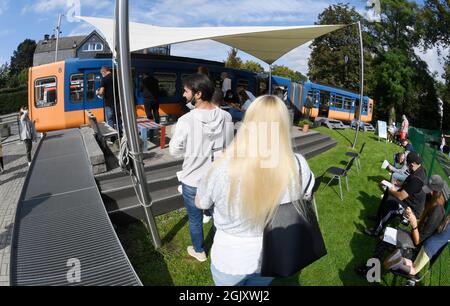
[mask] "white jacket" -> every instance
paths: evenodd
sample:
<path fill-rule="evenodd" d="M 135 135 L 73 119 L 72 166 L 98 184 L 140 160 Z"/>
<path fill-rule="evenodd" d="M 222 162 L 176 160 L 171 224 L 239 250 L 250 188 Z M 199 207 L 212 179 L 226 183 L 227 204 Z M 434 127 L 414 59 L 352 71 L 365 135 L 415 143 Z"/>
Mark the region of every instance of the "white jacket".
<path fill-rule="evenodd" d="M 230 114 L 218 108 L 211 110 L 195 109 L 184 115 L 179 119 L 174 129 L 171 140 L 169 144 L 169 150 L 171 155 L 178 157 L 185 156 L 181 172 L 177 173 L 179 181 L 191 187 L 197 187 L 200 180 L 206 173 L 212 163 L 213 158 L 215 159 L 219 156 L 221 151 L 227 147 L 232 140 L 234 135 L 234 128 Z"/>

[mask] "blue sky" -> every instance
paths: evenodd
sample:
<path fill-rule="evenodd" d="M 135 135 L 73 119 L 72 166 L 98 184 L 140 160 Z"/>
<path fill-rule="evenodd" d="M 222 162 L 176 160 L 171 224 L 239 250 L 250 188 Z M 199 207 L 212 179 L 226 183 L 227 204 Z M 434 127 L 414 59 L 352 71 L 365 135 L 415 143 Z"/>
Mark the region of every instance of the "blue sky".
<path fill-rule="evenodd" d="M 162 26 L 202 26 L 273 25 L 304 25 L 313 24 L 317 19 L 318 14 L 331 4 L 341 2 L 348 3 L 353 6 L 361 13 L 365 13 L 366 0 L 336 1 L 316 0 L 180 0 L 131 0 L 130 5 L 130 20 L 139 22 Z M 67 14 L 75 9 L 80 2 L 79 13 L 84 16 L 113 17 L 114 0 L 0 0 L 0 37 L 1 41 L 0 56 L 0 63 L 7 62 L 19 43 L 28 38 L 38 41 L 46 34 L 52 34 L 56 24 L 58 13 Z M 230 47 L 210 41 L 200 41 L 172 46 L 172 55 L 187 56 L 223 61 Z M 307 64 L 310 50 L 307 44 L 292 51 L 274 64 L 282 64 L 306 74 Z M 88 34 L 93 28 L 84 22 L 74 22 L 71 18 L 63 17 L 62 28 L 62 36 Z M 429 65 L 431 71 L 442 72 L 442 64 L 433 50 L 425 54 L 418 52 Z M 254 58 L 240 51 L 239 56 L 245 60 Z"/>

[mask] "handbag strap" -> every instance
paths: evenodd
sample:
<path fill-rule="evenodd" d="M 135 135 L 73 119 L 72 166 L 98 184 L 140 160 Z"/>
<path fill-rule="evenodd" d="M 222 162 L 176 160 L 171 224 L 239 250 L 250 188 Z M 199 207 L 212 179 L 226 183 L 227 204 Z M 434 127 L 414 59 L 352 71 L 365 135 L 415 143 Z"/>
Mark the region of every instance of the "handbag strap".
<path fill-rule="evenodd" d="M 310 173 L 307 185 L 306 186 L 305 191 L 306 193 L 309 188 L 311 184 L 312 180 L 312 174 L 310 171 Z M 299 167 L 300 178 L 302 178 L 301 162 L 300 161 L 296 154 L 294 154 L 295 157 L 298 163 Z M 305 197 L 304 196 L 303 190 L 302 189 L 302 194 L 301 198 Z"/>

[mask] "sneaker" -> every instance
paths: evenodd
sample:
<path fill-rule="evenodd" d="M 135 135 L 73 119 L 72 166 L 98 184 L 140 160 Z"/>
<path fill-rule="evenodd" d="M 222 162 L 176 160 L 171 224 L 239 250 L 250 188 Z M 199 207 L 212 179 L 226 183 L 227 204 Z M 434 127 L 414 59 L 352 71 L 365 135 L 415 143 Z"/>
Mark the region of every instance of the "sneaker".
<path fill-rule="evenodd" d="M 31 163 L 32 162 L 28 162 L 28 167 L 30 167 Z"/>
<path fill-rule="evenodd" d="M 194 246 L 188 246 L 187 249 L 188 254 L 198 260 L 198 261 L 203 262 L 207 260 L 206 253 L 204 251 L 200 253 L 196 252 L 193 247 Z"/>
<path fill-rule="evenodd" d="M 212 216 L 203 215 L 203 224 L 205 224 L 209 223 L 212 218 Z"/>

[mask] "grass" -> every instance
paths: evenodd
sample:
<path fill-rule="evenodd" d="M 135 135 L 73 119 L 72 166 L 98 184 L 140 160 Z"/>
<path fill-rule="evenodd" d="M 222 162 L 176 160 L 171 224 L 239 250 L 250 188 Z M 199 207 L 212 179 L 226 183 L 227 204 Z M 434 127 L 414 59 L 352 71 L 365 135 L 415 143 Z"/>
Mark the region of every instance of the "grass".
<path fill-rule="evenodd" d="M 327 246 L 328 254 L 293 277 L 275 280 L 272 285 L 371 285 L 354 272 L 355 268 L 370 258 L 376 243 L 375 239 L 361 233 L 364 228 L 373 224 L 366 217 L 376 213 L 382 191 L 379 186 L 380 180 L 388 178 L 388 173 L 380 167 L 384 159 L 391 160 L 394 153 L 401 150 L 397 145 L 377 140 L 373 133 L 361 133 L 358 140 L 357 151 L 364 141 L 367 143 L 361 158 L 362 172 L 358 173 L 356 167 L 351 170 L 349 176 L 350 191 L 344 191 L 344 200 L 340 201 L 337 181 L 322 191 L 330 176 L 320 177 L 329 166 L 343 167 L 348 160 L 344 153 L 352 151 L 351 145 L 354 135 L 354 130 L 336 131 L 318 127 L 317 131 L 329 135 L 338 142 L 336 147 L 308 161 L 320 186 L 316 196 L 321 229 Z M 146 228 L 140 223 L 119 227 L 118 234 L 129 257 L 142 282 L 146 285 L 213 285 L 210 269 L 210 260 L 201 264 L 187 255 L 186 247 L 191 244 L 186 213 L 180 210 L 157 218 L 157 224 L 163 244 L 161 250 L 155 250 L 152 245 Z M 212 244 L 211 222 L 204 227 L 207 250 Z M 389 285 L 397 283 L 390 275 L 382 282 Z M 434 284 L 442 283 L 441 279 L 437 280 L 434 273 Z M 448 256 L 443 266 L 448 266 Z"/>

